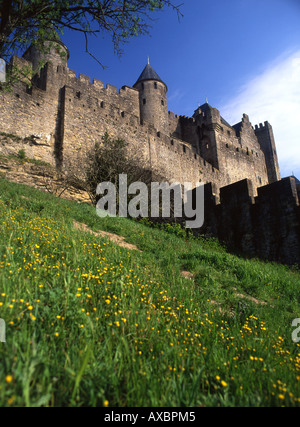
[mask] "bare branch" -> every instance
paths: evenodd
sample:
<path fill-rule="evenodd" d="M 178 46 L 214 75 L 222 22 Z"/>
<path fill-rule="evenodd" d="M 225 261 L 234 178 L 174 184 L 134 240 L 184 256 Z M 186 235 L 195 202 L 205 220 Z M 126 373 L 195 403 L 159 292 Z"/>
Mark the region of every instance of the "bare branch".
<path fill-rule="evenodd" d="M 104 69 L 105 69 L 108 67 L 104 65 L 89 51 L 88 44 L 88 38 L 86 33 L 83 35 L 85 35 L 86 45 L 86 53 L 87 53 Z"/>

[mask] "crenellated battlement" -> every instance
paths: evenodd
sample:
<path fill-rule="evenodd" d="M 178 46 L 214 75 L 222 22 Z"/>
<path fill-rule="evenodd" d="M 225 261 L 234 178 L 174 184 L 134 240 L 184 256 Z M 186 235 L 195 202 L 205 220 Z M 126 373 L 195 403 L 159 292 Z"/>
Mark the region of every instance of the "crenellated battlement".
<path fill-rule="evenodd" d="M 107 95 L 111 95 L 134 96 L 138 95 L 138 91 L 131 87 L 125 85 L 119 89 L 115 86 L 110 84 L 106 84 L 106 87 L 104 82 L 94 78 L 92 82 L 90 77 L 83 74 L 79 74 L 77 78 L 76 71 L 68 70 L 68 81 L 69 85 L 75 89 L 81 89 L 87 92 L 92 91 L 96 91 L 94 92 L 100 91 L 103 93 L 107 93 Z"/>
<path fill-rule="evenodd" d="M 268 121 L 265 121 L 264 124 L 260 123 L 259 122 L 259 126 L 257 125 L 255 125 L 255 131 L 265 130 L 270 127 L 270 125 Z"/>
<path fill-rule="evenodd" d="M 177 119 L 180 117 L 178 115 L 173 112 L 169 111 L 168 114 L 169 114 L 169 118 L 172 119 Z"/>
<path fill-rule="evenodd" d="M 230 248 L 240 251 L 249 256 L 253 256 L 290 265 L 300 264 L 300 207 L 295 180 L 290 177 L 271 184 L 258 188 L 257 197 L 251 180 L 243 180 L 220 189 L 220 198 L 216 197 L 214 187 L 210 184 L 205 186 L 205 223 L 204 228 L 200 230 L 201 233 L 206 232 L 225 242 Z"/>

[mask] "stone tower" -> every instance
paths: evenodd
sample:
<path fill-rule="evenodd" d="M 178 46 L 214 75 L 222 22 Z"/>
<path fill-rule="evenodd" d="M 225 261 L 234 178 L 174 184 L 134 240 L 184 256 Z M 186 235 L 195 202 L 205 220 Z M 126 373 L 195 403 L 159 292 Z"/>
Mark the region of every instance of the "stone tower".
<path fill-rule="evenodd" d="M 148 63 L 134 86 L 139 92 L 141 124 L 145 121 L 155 126 L 158 131 L 168 135 L 169 133 L 169 125 L 167 101 L 167 86 L 157 74 L 148 61 Z"/>
<path fill-rule="evenodd" d="M 38 45 L 31 45 L 25 53 L 24 52 L 23 58 L 32 63 L 33 72 L 38 72 L 40 68 L 44 66 L 47 63 L 51 63 L 55 67 L 62 66 L 67 68 L 67 64 L 69 57 L 69 50 L 58 37 L 55 39 L 44 42 L 43 49 L 40 49 Z"/>
<path fill-rule="evenodd" d="M 197 134 L 199 154 L 207 161 L 212 164 L 215 168 L 219 169 L 220 165 L 219 164 L 218 150 L 216 132 L 217 125 L 221 120 L 220 112 L 215 108 L 211 107 L 207 102 L 200 106 L 194 113 L 193 117 L 197 126 Z"/>
<path fill-rule="evenodd" d="M 256 125 L 255 128 L 255 133 L 258 139 L 261 148 L 265 156 L 266 162 L 267 171 L 269 180 L 269 183 L 277 182 L 281 179 L 276 149 L 272 126 L 266 121 L 264 124 Z"/>

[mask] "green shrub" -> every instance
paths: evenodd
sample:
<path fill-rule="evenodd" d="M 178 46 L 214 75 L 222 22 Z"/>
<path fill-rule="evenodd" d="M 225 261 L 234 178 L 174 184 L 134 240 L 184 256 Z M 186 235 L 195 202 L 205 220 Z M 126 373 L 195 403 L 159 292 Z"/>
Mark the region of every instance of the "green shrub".
<path fill-rule="evenodd" d="M 26 158 L 26 154 L 24 149 L 22 149 L 18 151 L 18 158 L 22 160 L 25 160 Z"/>

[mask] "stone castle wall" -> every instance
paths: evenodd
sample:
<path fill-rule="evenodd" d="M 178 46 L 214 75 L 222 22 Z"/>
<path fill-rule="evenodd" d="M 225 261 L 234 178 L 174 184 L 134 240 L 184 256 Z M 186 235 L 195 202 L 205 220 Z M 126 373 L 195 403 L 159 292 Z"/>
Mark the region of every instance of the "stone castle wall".
<path fill-rule="evenodd" d="M 205 189 L 205 226 L 198 232 L 212 235 L 223 241 L 231 248 L 247 255 L 290 265 L 300 265 L 300 210 L 299 197 L 300 193 L 293 178 L 289 177 L 260 188 L 256 197 L 251 180 L 244 180 L 222 188 L 218 199 L 212 184 L 206 184 Z"/>
<path fill-rule="evenodd" d="M 34 136 L 36 144 L 24 147 L 27 155 L 63 168 L 64 160 L 75 158 L 101 140 L 104 132 L 126 140 L 134 153 L 138 153 L 146 165 L 170 181 L 215 183 L 218 188 L 247 177 L 254 182 L 255 188 L 268 183 L 265 157 L 258 143 L 253 128 L 248 120 L 247 132 L 252 134 L 246 142 L 246 131 L 240 132 L 242 137 L 238 137 L 234 128 L 222 121 L 219 111 L 214 109 L 200 113 L 192 118 L 181 117 L 167 111 L 166 86 L 159 81 L 154 89 L 153 82 L 145 82 L 143 89 L 139 83 L 135 88 L 125 86 L 119 90 L 115 87 L 97 80 L 91 82 L 89 77 L 81 74 L 77 77 L 75 72 L 68 69 L 66 56 L 62 59 L 51 50 L 50 60 L 33 79 L 34 85 L 29 89 L 27 80 L 13 88 L 13 93 L 0 92 L 0 132 L 15 134 L 23 138 Z M 37 52 L 29 50 L 24 56 L 28 59 L 14 57 L 13 62 L 31 66 L 30 56 L 34 64 L 38 62 L 39 56 Z M 159 116 L 163 116 L 158 123 L 151 123 L 151 117 L 160 106 L 162 110 Z M 143 96 L 148 102 L 143 106 Z M 154 90 L 152 98 L 150 87 Z"/>
<path fill-rule="evenodd" d="M 105 132 L 114 137 L 124 139 L 129 145 L 129 155 L 138 159 L 144 166 L 170 182 L 192 182 L 195 186 L 199 181 L 206 184 L 205 226 L 199 231 L 213 235 L 245 253 L 290 264 L 300 263 L 300 247 L 299 188 L 291 179 L 281 181 L 273 132 L 268 122 L 254 128 L 245 113 L 240 123 L 232 126 L 222 118 L 219 111 L 206 104 L 198 108 L 192 117 L 179 116 L 167 111 L 166 85 L 160 81 L 137 82 L 134 87 L 124 86 L 120 89 L 95 79 L 92 83 L 89 77 L 81 74 L 77 77 L 76 73 L 67 67 L 68 51 L 62 59 L 53 48 L 48 55 L 49 62 L 33 77 L 33 85 L 29 84 L 28 78 L 15 85 L 10 92 L 0 91 L 0 155 L 15 155 L 23 149 L 28 158 L 43 161 L 60 170 L 73 161 L 84 168 L 83 159 L 86 152 L 102 139 Z M 40 60 L 39 52 L 29 50 L 22 58 L 14 57 L 11 63 L 34 69 Z"/>

